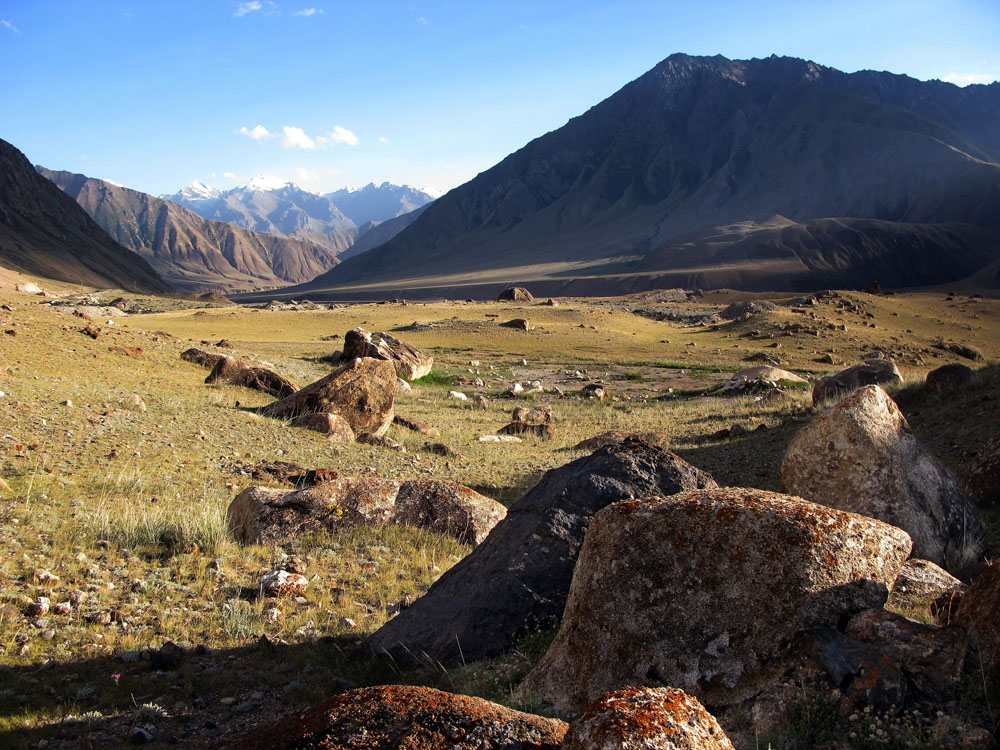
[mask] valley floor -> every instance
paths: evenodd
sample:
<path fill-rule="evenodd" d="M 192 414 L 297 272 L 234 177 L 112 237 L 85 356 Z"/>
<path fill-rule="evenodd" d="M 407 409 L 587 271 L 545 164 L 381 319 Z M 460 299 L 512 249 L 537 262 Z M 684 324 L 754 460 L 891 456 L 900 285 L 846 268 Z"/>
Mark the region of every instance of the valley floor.
<path fill-rule="evenodd" d="M 451 538 L 409 528 L 357 529 L 303 539 L 283 548 L 237 545 L 226 528 L 225 510 L 258 462 L 289 461 L 305 468 L 334 468 L 343 476 L 451 479 L 509 505 L 547 471 L 585 454 L 573 445 L 611 429 L 658 432 L 672 450 L 725 485 L 778 490 L 780 463 L 789 440 L 816 412 L 805 387 L 774 401 L 724 397 L 715 392 L 730 375 L 763 353 L 778 357 L 782 367 L 814 380 L 879 349 L 898 364 L 909 386 L 900 403 L 916 435 L 960 478 L 1000 420 L 1000 341 L 1000 300 L 939 292 L 878 296 L 841 291 L 810 306 L 773 295 L 777 308 L 737 323 L 705 318 L 748 294 L 716 292 L 685 302 L 664 302 L 654 293 L 625 298 L 560 299 L 557 306 L 504 303 L 393 303 L 278 310 L 135 299 L 135 307 L 159 311 L 117 316 L 64 304 L 80 297 L 45 297 L 0 288 L 0 548 L 0 745 L 15 747 L 104 747 L 124 744 L 135 727 L 147 728 L 155 743 L 200 747 L 330 695 L 345 683 L 412 682 L 511 703 L 513 689 L 544 651 L 552 633 L 530 637 L 507 657 L 455 669 L 406 669 L 367 652 L 362 640 L 470 551 Z M 431 454 L 425 437 L 394 425 L 388 434 L 407 449 L 405 453 L 364 444 L 330 444 L 320 435 L 241 409 L 271 401 L 257 391 L 203 383 L 208 371 L 179 358 L 191 345 L 258 361 L 304 386 L 328 373 L 345 333 L 354 327 L 391 332 L 434 356 L 433 374 L 397 398 L 395 412 L 434 425 L 461 459 Z M 264 617 L 270 603 L 256 595 L 259 579 L 286 552 L 304 559 L 310 584 L 303 602 L 285 601 L 277 621 Z M 553 407 L 555 439 L 486 444 L 477 437 L 495 434 L 522 401 Z M 945 395 L 926 394 L 919 386 L 928 370 L 959 361 L 981 369 L 975 385 Z M 69 614 L 31 611 L 40 596 L 62 602 L 76 600 Z M 539 380 L 543 391 L 519 400 L 506 395 L 511 383 Z M 939 344 L 974 345 L 987 363 L 965 361 Z M 151 661 L 168 640 L 186 649 L 178 663 Z M 597 381 L 610 393 L 605 401 L 585 400 L 572 394 Z M 448 398 L 451 389 L 489 397 L 485 409 Z M 525 333 L 497 325 L 513 318 L 528 318 L 535 329 Z M 1000 517 L 987 516 L 993 549 L 1000 547 Z M 979 712 L 984 704 L 972 685 L 963 711 Z M 109 303 L 118 295 L 100 292 L 89 303 Z"/>

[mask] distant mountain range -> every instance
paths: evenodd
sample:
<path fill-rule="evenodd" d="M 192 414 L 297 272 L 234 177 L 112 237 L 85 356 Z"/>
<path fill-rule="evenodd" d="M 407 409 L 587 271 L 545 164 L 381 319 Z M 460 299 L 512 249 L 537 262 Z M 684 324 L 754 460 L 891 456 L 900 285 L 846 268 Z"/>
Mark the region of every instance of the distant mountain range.
<path fill-rule="evenodd" d="M 205 219 L 183 206 L 100 180 L 64 171 L 58 172 L 39 167 L 37 171 L 72 197 L 115 240 L 139 254 L 174 288 L 186 291 L 224 291 L 260 289 L 307 281 L 337 264 L 337 254 L 351 245 L 357 229 L 327 235 L 322 245 L 277 234 L 249 231 L 233 224 Z"/>
<path fill-rule="evenodd" d="M 400 186 L 385 182 L 378 186 L 370 184 L 358 190 L 340 190 L 324 195 L 317 195 L 303 190 L 290 183 L 257 175 L 246 183 L 224 192 L 195 181 L 174 194 L 160 197 L 187 207 L 204 218 L 232 223 L 251 231 L 287 234 L 325 234 L 360 228 L 367 224 L 392 219 L 429 203 L 434 198 L 429 193 L 406 186 Z"/>
<path fill-rule="evenodd" d="M 165 293 L 171 290 L 144 259 L 113 240 L 75 201 L 38 173 L 20 150 L 0 139 L 0 265 L 18 271 L 66 282 L 106 288 L 118 288 L 137 293 Z"/>
<path fill-rule="evenodd" d="M 848 74 L 793 57 L 741 60 L 676 54 L 560 129 L 538 138 L 429 206 L 412 224 L 379 247 L 349 259 L 312 282 L 285 291 L 294 295 L 350 297 L 486 294 L 504 282 L 523 281 L 542 294 L 609 294 L 669 286 L 791 290 L 864 286 L 875 280 L 889 287 L 938 284 L 968 278 L 989 286 L 1000 286 L 1000 83 L 964 87 L 871 71 Z"/>

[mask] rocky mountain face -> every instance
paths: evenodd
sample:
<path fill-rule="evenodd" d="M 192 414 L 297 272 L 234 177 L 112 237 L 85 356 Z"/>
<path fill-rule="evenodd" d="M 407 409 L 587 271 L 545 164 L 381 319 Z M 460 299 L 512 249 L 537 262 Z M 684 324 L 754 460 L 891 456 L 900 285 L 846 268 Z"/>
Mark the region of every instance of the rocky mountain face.
<path fill-rule="evenodd" d="M 0 265 L 19 271 L 62 281 L 106 288 L 119 288 L 138 293 L 164 293 L 171 290 L 145 260 L 116 242 L 75 202 L 37 172 L 23 154 L 10 144 L 0 139 Z"/>
<path fill-rule="evenodd" d="M 409 186 L 401 186 L 385 182 L 379 185 L 371 183 L 357 190 L 343 189 L 329 193 L 324 196 L 332 202 L 359 227 L 369 222 L 381 222 L 410 213 L 434 200 L 433 196 L 426 192 Z"/>
<path fill-rule="evenodd" d="M 413 224 L 378 249 L 349 260 L 308 285 L 309 293 L 359 282 L 391 288 L 394 280 L 426 277 L 430 286 L 510 267 L 541 293 L 612 293 L 678 285 L 784 289 L 866 285 L 876 278 L 885 286 L 935 284 L 969 277 L 990 266 L 993 270 L 977 278 L 996 279 L 995 260 L 1000 257 L 1000 83 L 965 87 L 870 71 L 848 74 L 799 59 L 774 57 L 742 61 L 675 54 L 568 124 L 535 140 L 469 182 L 435 201 Z"/>
<path fill-rule="evenodd" d="M 70 196 L 117 241 L 139 254 L 175 288 L 191 291 L 222 290 L 226 291 L 263 289 L 306 281 L 337 264 L 336 254 L 352 244 L 355 231 L 324 235 L 322 244 L 282 235 L 248 231 L 233 224 L 205 219 L 183 206 L 142 193 L 78 174 L 52 171 L 39 167 L 38 171 Z"/>

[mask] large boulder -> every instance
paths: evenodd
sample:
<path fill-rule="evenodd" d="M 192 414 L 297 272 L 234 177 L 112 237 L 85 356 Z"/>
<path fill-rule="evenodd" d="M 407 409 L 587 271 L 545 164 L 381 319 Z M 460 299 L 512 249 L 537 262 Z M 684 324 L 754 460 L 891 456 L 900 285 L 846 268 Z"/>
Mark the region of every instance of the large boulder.
<path fill-rule="evenodd" d="M 902 384 L 902 377 L 897 367 L 890 359 L 870 358 L 861 363 L 829 376 L 823 377 L 814 384 L 812 392 L 812 400 L 815 405 L 841 398 L 862 386 L 873 385 L 893 386 Z"/>
<path fill-rule="evenodd" d="M 566 731 L 566 724 L 561 721 L 518 712 L 480 698 L 452 694 L 431 688 L 394 685 L 386 685 L 350 690 L 217 746 L 221 750 L 240 750 L 252 747 L 288 750 L 445 750 L 558 750 Z"/>
<path fill-rule="evenodd" d="M 937 393 L 946 393 L 970 385 L 975 379 L 975 371 L 964 365 L 956 363 L 944 365 L 928 372 L 925 379 L 925 386 L 927 390 Z"/>
<path fill-rule="evenodd" d="M 954 621 L 967 629 L 977 646 L 979 663 L 987 673 L 1000 667 L 1000 619 L 997 615 L 1000 610 L 1000 564 L 993 563 L 973 582 L 959 603 Z"/>
<path fill-rule="evenodd" d="M 570 726 L 560 750 L 643 750 L 659 748 L 670 750 L 733 750 L 733 746 L 714 717 L 708 713 L 698 700 L 675 688 L 643 688 L 632 686 L 603 695 L 589 706 L 581 717 Z"/>
<path fill-rule="evenodd" d="M 298 389 L 294 383 L 281 375 L 265 368 L 252 366 L 238 359 L 226 356 L 218 360 L 205 380 L 206 384 L 222 383 L 245 387 L 260 391 L 279 398 L 285 398 L 295 393 Z"/>
<path fill-rule="evenodd" d="M 626 500 L 595 514 L 578 560 L 560 629 L 552 645 L 522 688 L 566 714 L 577 714 L 602 693 L 628 685 L 677 686 L 709 705 L 734 705 L 764 690 L 785 668 L 785 659 L 799 630 L 838 622 L 859 611 L 883 605 L 895 576 L 911 550 L 906 532 L 873 519 L 820 506 L 799 498 L 753 489 L 727 488 L 687 491 L 668 497 Z"/>
<path fill-rule="evenodd" d="M 316 531 L 363 525 L 380 527 L 390 524 L 410 525 L 450 535 L 467 544 L 479 544 L 506 514 L 505 506 L 458 483 L 431 479 L 419 479 L 400 482 L 372 477 L 356 478 L 337 478 L 303 490 L 290 491 L 249 486 L 236 496 L 227 510 L 228 527 L 235 538 L 241 543 L 283 544 L 300 535 Z"/>
<path fill-rule="evenodd" d="M 180 356 L 183 360 L 209 368 L 214 368 L 219 361 L 225 358 L 225 355 L 211 353 L 195 347 L 183 351 Z"/>
<path fill-rule="evenodd" d="M 992 506 L 1000 504 L 1000 432 L 991 438 L 979 451 L 969 467 L 966 478 L 966 489 L 971 499 L 980 506 Z"/>
<path fill-rule="evenodd" d="M 955 571 L 984 553 L 984 532 L 976 510 L 950 472 L 918 444 L 896 404 L 879 386 L 871 385 L 858 389 L 834 407 L 818 416 L 796 434 L 788 447 L 782 466 L 782 490 L 821 504 L 877 518 L 906 530 L 913 539 L 914 555 Z"/>
<path fill-rule="evenodd" d="M 370 357 L 391 362 L 398 376 L 405 380 L 413 380 L 427 375 L 432 370 L 433 358 L 412 345 L 384 332 L 367 332 L 358 327 L 346 333 L 344 338 L 343 359 Z"/>
<path fill-rule="evenodd" d="M 762 380 L 778 383 L 783 382 L 807 384 L 807 380 L 793 372 L 770 365 L 763 365 L 742 369 L 735 373 L 731 377 L 723 386 L 724 390 L 741 389 L 746 383 Z"/>
<path fill-rule="evenodd" d="M 325 435 L 331 442 L 346 443 L 354 442 L 355 435 L 348 422 L 342 417 L 336 414 L 314 412 L 297 416 L 290 420 L 289 426 L 312 430 Z"/>
<path fill-rule="evenodd" d="M 529 303 L 534 301 L 534 297 L 526 288 L 517 286 L 512 286 L 506 288 L 498 294 L 495 301 L 521 302 L 525 302 Z"/>
<path fill-rule="evenodd" d="M 536 486 L 509 508 L 506 520 L 475 550 L 447 572 L 424 595 L 371 636 L 368 643 L 374 650 L 399 656 L 424 653 L 447 665 L 508 651 L 524 635 L 536 629 L 554 627 L 562 613 L 579 550 L 594 512 L 616 501 L 649 494 L 668 495 L 690 488 L 717 486 L 711 477 L 673 454 L 636 440 L 602 448 L 594 453 L 548 472 Z"/>
<path fill-rule="evenodd" d="M 261 409 L 262 415 L 286 419 L 309 413 L 327 413 L 338 414 L 348 422 L 355 434 L 366 432 L 383 436 L 393 420 L 396 373 L 392 364 L 384 360 L 369 358 L 351 360 L 330 374 L 292 394 Z"/>

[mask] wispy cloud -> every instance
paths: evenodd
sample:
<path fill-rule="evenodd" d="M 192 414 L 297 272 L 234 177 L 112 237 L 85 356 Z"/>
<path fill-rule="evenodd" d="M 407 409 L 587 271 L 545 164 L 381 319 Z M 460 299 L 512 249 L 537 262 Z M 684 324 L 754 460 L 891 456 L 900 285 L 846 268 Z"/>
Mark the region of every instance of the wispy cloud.
<path fill-rule="evenodd" d="M 360 143 L 358 137 L 351 131 L 339 125 L 335 125 L 332 131 L 330 131 L 330 139 L 335 143 L 340 143 L 352 146 L 356 146 Z"/>
<path fill-rule="evenodd" d="M 308 17 L 324 13 L 325 11 L 320 8 L 311 7 L 297 11 L 296 11 L 291 15 L 295 16 L 304 17 Z"/>
<path fill-rule="evenodd" d="M 13 23 L 6 19 L 0 19 L 0 25 L 16 34 L 23 34 Z"/>
<path fill-rule="evenodd" d="M 240 128 L 237 132 L 246 136 L 256 141 L 260 141 L 273 136 L 274 134 L 270 132 L 262 125 L 257 125 L 250 129 L 244 126 Z"/>
<path fill-rule="evenodd" d="M 237 175 L 229 171 L 222 172 L 223 177 L 230 180 L 236 181 L 239 179 Z"/>
<path fill-rule="evenodd" d="M 251 13 L 263 11 L 267 15 L 279 13 L 277 4 L 271 0 L 249 0 L 239 4 L 234 12 L 234 16 L 241 17 Z"/>
<path fill-rule="evenodd" d="M 424 17 L 422 16 L 417 18 L 417 22 L 422 25 L 428 25 L 428 20 Z"/>
<path fill-rule="evenodd" d="M 302 128 L 291 126 L 283 126 L 284 137 L 281 144 L 286 148 L 299 148 L 307 150 L 315 150 L 325 143 L 325 139 L 320 138 L 315 140 L 307 135 Z"/>
<path fill-rule="evenodd" d="M 994 82 L 997 78 L 988 74 L 968 73 L 952 73 L 942 78 L 943 81 L 953 83 L 959 86 L 964 86 L 972 84 L 986 84 Z"/>
<path fill-rule="evenodd" d="M 380 136 L 379 138 L 379 142 L 385 144 L 390 143 L 389 139 L 384 136 Z"/>

